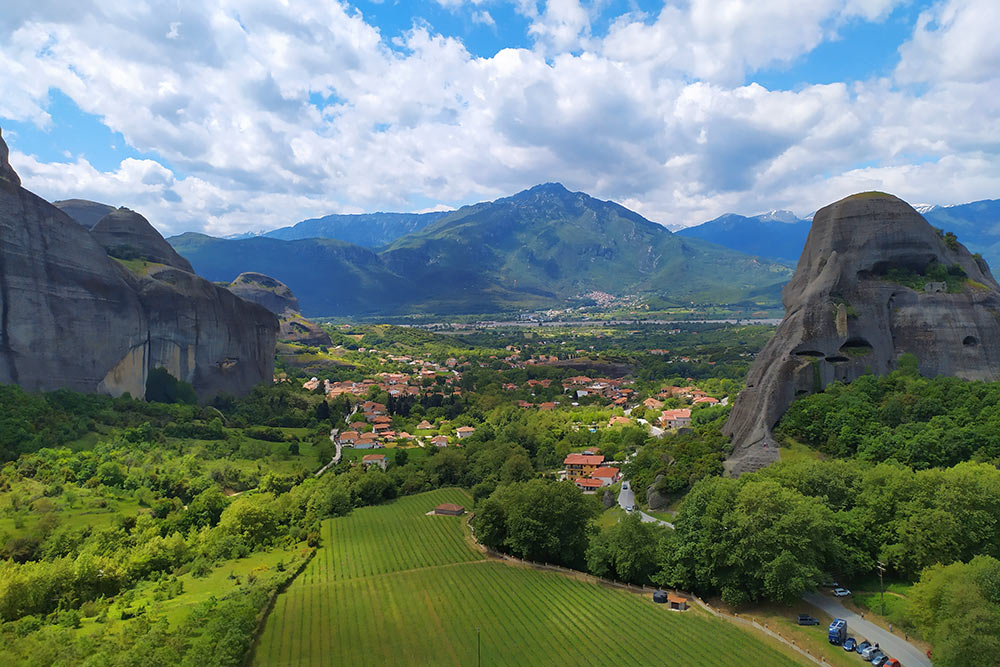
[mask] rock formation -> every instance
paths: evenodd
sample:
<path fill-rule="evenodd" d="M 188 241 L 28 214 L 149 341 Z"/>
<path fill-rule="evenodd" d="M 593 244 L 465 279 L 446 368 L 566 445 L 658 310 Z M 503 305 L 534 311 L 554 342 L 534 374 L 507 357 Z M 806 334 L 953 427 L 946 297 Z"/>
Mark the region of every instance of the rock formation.
<path fill-rule="evenodd" d="M 161 264 L 149 264 L 135 275 L 122 263 L 110 258 L 93 234 L 57 208 L 23 188 L 7 161 L 8 148 L 0 137 L 0 383 L 16 383 L 30 390 L 49 390 L 63 387 L 79 391 L 144 396 L 147 371 L 162 366 L 179 379 L 190 382 L 203 400 L 219 393 L 243 393 L 257 383 L 271 380 L 277 321 L 268 310 L 247 302 L 187 271 Z"/>
<path fill-rule="evenodd" d="M 106 204 L 80 199 L 71 199 L 52 202 L 52 204 L 68 215 L 77 222 L 88 229 L 92 229 L 96 223 L 110 213 L 114 212 L 117 208 Z"/>
<path fill-rule="evenodd" d="M 278 280 L 264 274 L 252 272 L 246 272 L 239 275 L 229 286 L 229 290 L 241 298 L 263 306 L 279 317 L 280 326 L 279 339 L 316 346 L 332 344 L 329 335 L 319 326 L 303 317 L 300 312 L 297 298 L 285 284 Z"/>
<path fill-rule="evenodd" d="M 833 381 L 849 382 L 866 373 L 885 374 L 894 369 L 901 354 L 915 354 L 922 375 L 947 375 L 973 380 L 1000 380 L 1000 288 L 983 260 L 973 256 L 952 237 L 944 236 L 901 199 L 882 193 L 863 193 L 842 199 L 818 211 L 792 280 L 783 289 L 786 316 L 749 371 L 746 388 L 738 396 L 724 431 L 733 442 L 733 451 L 725 466 L 731 475 L 754 470 L 775 461 L 780 456 L 771 431 L 795 397 L 819 391 Z"/>
<path fill-rule="evenodd" d="M 104 248 L 110 256 L 125 260 L 140 259 L 167 265 L 194 274 L 191 264 L 173 249 L 142 215 L 124 207 L 113 211 L 97 222 L 91 230 L 91 234 Z"/>

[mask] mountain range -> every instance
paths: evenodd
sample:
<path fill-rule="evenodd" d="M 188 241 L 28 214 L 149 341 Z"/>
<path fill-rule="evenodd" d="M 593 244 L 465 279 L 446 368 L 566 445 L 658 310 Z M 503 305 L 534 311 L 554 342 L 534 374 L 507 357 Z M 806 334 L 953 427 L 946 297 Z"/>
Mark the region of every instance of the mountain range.
<path fill-rule="evenodd" d="M 564 307 L 569 302 L 583 302 L 591 292 L 658 297 L 668 305 L 748 302 L 776 304 L 780 286 L 792 273 L 786 265 L 749 256 L 699 239 L 682 237 L 624 207 L 549 182 L 498 200 L 464 207 L 444 214 L 377 251 L 340 240 L 320 238 L 285 240 L 268 236 L 224 240 L 190 232 L 167 240 L 190 261 L 198 273 L 214 281 L 230 281 L 241 272 L 254 271 L 279 279 L 295 292 L 306 316 L 407 313 L 489 313 L 521 308 Z"/>
<path fill-rule="evenodd" d="M 789 211 L 772 211 L 768 213 L 750 217 L 730 213 L 696 226 L 685 228 L 676 232 L 680 236 L 698 238 L 750 254 L 795 263 L 800 256 L 810 229 L 811 221 L 799 218 Z"/>
<path fill-rule="evenodd" d="M 285 240 L 298 240 L 312 238 L 333 238 L 369 248 L 380 248 L 388 245 L 398 238 L 410 233 L 416 232 L 450 213 L 450 211 L 425 213 L 388 213 L 382 212 L 366 214 L 335 214 L 302 221 L 292 226 L 282 227 L 259 235 L 267 237 Z"/>
<path fill-rule="evenodd" d="M 751 217 L 727 214 L 708 222 L 681 230 L 675 233 L 690 238 L 700 238 L 736 250 L 775 260 L 796 262 L 802 251 L 811 226 L 811 220 L 798 218 L 787 211 L 774 211 Z M 947 232 L 953 232 L 971 252 L 978 253 L 993 267 L 1000 266 L 1000 200 L 994 199 L 949 206 L 919 205 L 914 207 L 931 225 Z"/>

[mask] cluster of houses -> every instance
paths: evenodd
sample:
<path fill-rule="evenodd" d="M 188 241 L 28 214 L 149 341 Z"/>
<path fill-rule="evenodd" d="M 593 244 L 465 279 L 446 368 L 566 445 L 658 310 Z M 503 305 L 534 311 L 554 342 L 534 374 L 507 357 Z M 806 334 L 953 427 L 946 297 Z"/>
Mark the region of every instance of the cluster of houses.
<path fill-rule="evenodd" d="M 359 405 L 364 421 L 351 421 L 347 430 L 337 434 L 337 441 L 341 446 L 365 449 L 381 448 L 390 443 L 420 442 L 420 438 L 405 431 L 397 431 L 392 428 L 392 419 L 388 416 L 386 405 L 372 401 L 367 401 Z M 440 434 L 429 438 L 430 444 L 437 447 L 445 447 L 453 442 L 447 435 Z M 459 440 L 469 437 L 475 432 L 475 427 L 463 426 L 455 429 L 455 437 Z M 425 419 L 417 425 L 417 430 L 431 430 L 436 427 Z"/>
<path fill-rule="evenodd" d="M 342 395 L 365 396 L 373 389 L 383 391 L 394 397 L 431 395 L 437 393 L 462 393 L 456 384 L 462 375 L 455 368 L 460 365 L 457 358 L 448 358 L 442 365 L 422 359 L 415 359 L 408 356 L 389 355 L 379 360 L 385 362 L 389 361 L 408 365 L 412 367 L 411 372 L 383 372 L 378 374 L 376 379 L 367 378 L 358 382 L 353 381 L 331 382 L 313 377 L 302 385 L 307 391 L 314 391 L 322 385 L 326 396 L 332 398 Z"/>
<path fill-rule="evenodd" d="M 585 376 L 576 376 L 564 379 L 562 384 L 564 391 L 571 393 L 577 398 L 589 396 L 599 396 L 613 405 L 622 406 L 626 405 L 635 393 L 633 389 L 624 385 L 634 384 L 631 380 L 603 378 L 592 378 Z"/>
<path fill-rule="evenodd" d="M 565 478 L 574 482 L 576 486 L 586 492 L 593 492 L 600 488 L 612 485 L 620 479 L 620 468 L 603 465 L 605 456 L 589 451 L 581 453 L 571 453 L 564 460 Z"/>

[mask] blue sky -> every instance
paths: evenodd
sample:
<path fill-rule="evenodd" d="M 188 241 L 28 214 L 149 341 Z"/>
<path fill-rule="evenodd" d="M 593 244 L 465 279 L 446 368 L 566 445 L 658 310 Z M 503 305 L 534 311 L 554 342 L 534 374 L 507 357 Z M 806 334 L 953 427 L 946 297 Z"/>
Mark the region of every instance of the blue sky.
<path fill-rule="evenodd" d="M 166 234 L 194 229 L 219 235 L 272 228 L 325 213 L 446 208 L 502 196 L 547 180 L 619 202 L 669 226 L 692 225 L 728 211 L 750 214 L 781 207 L 803 214 L 858 189 L 892 190 L 913 203 L 953 203 L 1000 196 L 997 96 L 1000 50 L 988 27 L 1000 20 L 1000 4 L 989 0 L 815 0 L 805 3 L 788 0 L 358 0 L 354 3 L 254 0 L 124 6 L 112 0 L 66 5 L 16 0 L 0 19 L 0 123 L 25 186 L 50 199 L 85 197 L 138 209 Z"/>

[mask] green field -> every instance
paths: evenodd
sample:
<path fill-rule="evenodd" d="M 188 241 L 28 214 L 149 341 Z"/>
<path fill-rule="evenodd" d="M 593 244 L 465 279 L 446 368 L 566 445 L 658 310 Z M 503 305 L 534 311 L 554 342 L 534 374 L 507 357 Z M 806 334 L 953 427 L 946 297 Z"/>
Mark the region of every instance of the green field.
<path fill-rule="evenodd" d="M 423 516 L 442 501 L 470 505 L 470 497 L 460 490 L 445 489 L 400 499 L 391 504 L 355 510 L 352 515 L 324 522 L 323 544 L 313 561 L 277 603 L 266 625 L 254 658 L 257 665 L 477 665 L 477 627 L 481 633 L 482 665 L 640 665 L 663 664 L 736 665 L 790 665 L 798 663 L 779 649 L 696 608 L 683 614 L 670 612 L 644 597 L 560 575 L 485 559 L 467 540 L 464 517 Z"/>

